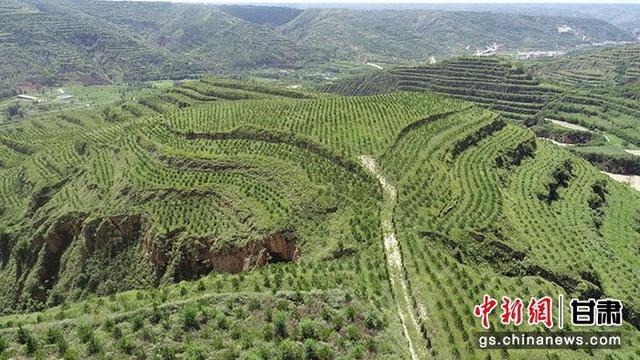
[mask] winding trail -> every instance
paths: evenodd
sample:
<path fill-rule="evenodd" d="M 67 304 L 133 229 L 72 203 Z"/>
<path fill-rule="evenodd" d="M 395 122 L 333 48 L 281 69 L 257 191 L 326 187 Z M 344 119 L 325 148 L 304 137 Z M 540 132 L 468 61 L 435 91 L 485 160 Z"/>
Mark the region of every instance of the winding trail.
<path fill-rule="evenodd" d="M 614 180 L 627 185 L 634 189 L 640 191 L 640 176 L 636 175 L 627 175 L 615 174 L 602 171 L 601 170 L 602 173 L 607 175 Z"/>
<path fill-rule="evenodd" d="M 570 147 L 574 145 L 572 144 L 571 144 L 559 142 L 555 140 L 548 138 L 540 137 L 537 139 L 545 140 L 550 142 L 558 146 L 563 147 Z"/>
<path fill-rule="evenodd" d="M 372 156 L 362 155 L 358 158 L 365 168 L 371 173 L 376 176 L 383 190 L 384 200 L 384 204 L 381 211 L 381 220 L 384 239 L 384 247 L 386 255 L 390 282 L 397 307 L 397 311 L 402 323 L 404 335 L 408 343 L 410 355 L 413 360 L 423 359 L 427 358 L 427 352 L 418 322 L 415 316 L 415 310 L 413 306 L 406 281 L 401 253 L 396 237 L 393 219 L 394 212 L 397 201 L 397 192 L 395 187 L 379 172 L 376 161 Z"/>
<path fill-rule="evenodd" d="M 585 127 L 575 124 L 559 120 L 547 118 L 544 119 L 558 126 L 573 130 L 581 131 L 589 133 L 593 133 L 593 131 Z"/>

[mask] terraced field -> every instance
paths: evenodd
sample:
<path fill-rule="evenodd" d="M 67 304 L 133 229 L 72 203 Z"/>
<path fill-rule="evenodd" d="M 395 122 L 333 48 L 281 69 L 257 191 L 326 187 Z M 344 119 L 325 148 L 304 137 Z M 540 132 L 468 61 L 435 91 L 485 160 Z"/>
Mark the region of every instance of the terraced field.
<path fill-rule="evenodd" d="M 568 92 L 548 104 L 544 109 L 544 113 L 547 117 L 568 122 L 586 127 L 595 130 L 600 130 L 608 134 L 612 134 L 634 145 L 640 145 L 640 126 L 638 120 L 640 116 L 640 111 L 635 100 L 622 97 L 602 91 L 593 90 L 589 91 L 574 91 Z"/>
<path fill-rule="evenodd" d="M 5 357 L 120 357 L 253 358 L 480 358 L 489 357 L 529 358 L 527 351 L 481 351 L 473 347 L 473 335 L 481 326 L 470 310 L 487 293 L 528 298 L 539 294 L 574 296 L 593 294 L 619 298 L 625 303 L 623 351 L 548 350 L 550 358 L 633 357 L 640 355 L 638 265 L 640 195 L 611 180 L 580 158 L 535 139 L 534 133 L 508 121 L 504 115 L 458 100 L 434 94 L 407 92 L 358 97 L 322 96 L 254 84 L 206 77 L 105 112 L 74 112 L 54 117 L 34 118 L 0 127 L 0 241 L 0 302 L 5 312 L 32 312 L 0 316 L 0 350 Z M 493 329 L 507 329 L 493 322 Z"/>
<path fill-rule="evenodd" d="M 555 88 L 541 84 L 523 69 L 505 60 L 498 58 L 459 57 L 435 65 L 415 67 L 398 67 L 384 74 L 376 75 L 364 82 L 359 81 L 339 83 L 326 89 L 345 95 L 368 94 L 397 90 L 412 91 L 428 91 L 447 95 L 474 102 L 486 108 L 498 111 L 506 117 L 520 121 L 532 119 L 534 115 L 541 111 L 547 99 L 554 97 L 559 92 Z"/>
<path fill-rule="evenodd" d="M 539 136 L 565 143 L 576 145 L 572 150 L 597 164 L 605 171 L 627 174 L 639 174 L 637 160 L 624 150 L 632 150 L 640 144 L 640 112 L 637 106 L 637 96 L 633 87 L 606 87 L 604 82 L 597 88 L 585 89 L 565 81 L 544 77 L 548 81 L 558 81 L 553 83 L 541 82 L 535 72 L 521 64 L 516 64 L 501 58 L 462 57 L 427 66 L 413 67 L 400 67 L 371 75 L 336 82 L 323 88 L 323 90 L 344 95 L 369 95 L 397 91 L 434 92 L 473 102 L 485 108 L 499 112 L 506 118 L 514 120 L 532 128 Z M 592 133 L 559 127 L 551 124 L 556 120 L 588 128 Z M 637 78 L 630 64 L 624 80 L 631 81 Z M 633 52 L 632 47 L 615 48 L 617 52 Z M 606 69 L 608 57 L 603 55 L 600 61 Z M 619 138 L 620 142 L 610 143 L 610 138 Z M 609 54 L 604 49 L 597 54 Z M 615 147 L 615 152 L 603 151 Z M 547 69 L 552 74 L 560 73 Z"/>
<path fill-rule="evenodd" d="M 639 273 L 628 265 L 636 258 L 627 247 L 637 243 L 638 231 L 616 222 L 630 221 L 613 214 L 637 215 L 637 194 L 627 194 L 633 198 L 613 200 L 621 192 L 629 192 L 624 186 L 611 182 L 584 161 L 543 142 L 537 142 L 531 133 L 515 125 L 500 122 L 494 115 L 461 113 L 448 118 L 446 122 L 429 122 L 409 133 L 381 156 L 383 167 L 396 185 L 398 193 L 395 221 L 398 239 L 417 309 L 424 309 L 420 319 L 423 328 L 432 345 L 431 354 L 437 358 L 483 358 L 485 354 L 469 344 L 480 324 L 467 315 L 483 294 L 517 294 L 527 299 L 531 293 L 552 294 L 611 291 L 630 301 L 638 290 L 633 280 L 618 282 L 612 278 L 607 286 L 603 280 L 619 270 L 634 278 Z M 555 175 L 564 166 L 569 166 L 570 180 L 553 194 Z M 557 353 L 560 358 L 582 358 L 588 355 L 569 352 Z M 637 344 L 637 331 L 629 327 L 625 333 Z M 491 329 L 503 329 L 496 319 Z M 598 359 L 605 354 L 590 354 Z"/>
<path fill-rule="evenodd" d="M 550 82 L 556 83 L 571 88 L 599 88 L 626 83 L 640 79 L 640 47 L 637 43 L 621 46 L 610 46 L 605 48 L 573 53 L 565 57 L 540 61 L 533 64 L 532 69 L 537 75 Z"/>

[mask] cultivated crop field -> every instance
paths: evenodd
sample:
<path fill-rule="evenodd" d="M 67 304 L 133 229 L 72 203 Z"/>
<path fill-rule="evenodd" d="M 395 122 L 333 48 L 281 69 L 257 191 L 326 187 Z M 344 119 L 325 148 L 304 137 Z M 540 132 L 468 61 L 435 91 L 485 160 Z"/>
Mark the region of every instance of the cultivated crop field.
<path fill-rule="evenodd" d="M 212 1 L 0 0 L 0 359 L 383 360 L 623 360 L 640 359 L 640 28 L 640 6 L 599 4 L 351 4 L 234 5 Z M 508 333 L 536 348 L 519 348 Z"/>
<path fill-rule="evenodd" d="M 407 91 L 429 91 L 473 102 L 482 107 L 499 112 L 505 117 L 528 126 L 539 136 L 572 146 L 571 150 L 597 165 L 604 171 L 626 174 L 638 174 L 637 158 L 627 152 L 640 144 L 639 112 L 637 104 L 638 94 L 633 84 L 639 80 L 633 56 L 637 51 L 636 44 L 618 47 L 594 50 L 565 59 L 515 63 L 505 58 L 495 57 L 464 57 L 449 59 L 437 64 L 414 67 L 398 67 L 369 75 L 338 81 L 322 87 L 323 90 L 344 95 L 371 95 L 400 90 Z M 602 81 L 593 83 L 585 82 L 574 83 L 564 80 L 565 73 L 562 69 L 578 69 L 587 63 L 602 74 Z M 559 121 L 586 128 L 587 131 L 563 128 L 553 125 Z M 616 148 L 617 152 L 605 151 L 608 148 Z M 627 65 L 616 67 L 619 62 Z"/>
<path fill-rule="evenodd" d="M 0 349 L 4 357 L 122 358 L 126 357 L 331 359 L 336 358 L 529 358 L 523 350 L 479 350 L 473 346 L 474 332 L 481 328 L 471 309 L 486 293 L 524 297 L 558 293 L 569 297 L 595 293 L 620 299 L 625 303 L 623 351 L 546 350 L 548 358 L 631 358 L 640 356 L 637 247 L 640 236 L 640 195 L 602 175 L 588 162 L 535 137 L 534 133 L 510 121 L 507 115 L 438 94 L 406 92 L 350 97 L 309 93 L 257 83 L 207 77 L 100 110 L 73 110 L 41 115 L 1 126 L 0 210 L 0 301 L 7 315 L 0 317 Z"/>

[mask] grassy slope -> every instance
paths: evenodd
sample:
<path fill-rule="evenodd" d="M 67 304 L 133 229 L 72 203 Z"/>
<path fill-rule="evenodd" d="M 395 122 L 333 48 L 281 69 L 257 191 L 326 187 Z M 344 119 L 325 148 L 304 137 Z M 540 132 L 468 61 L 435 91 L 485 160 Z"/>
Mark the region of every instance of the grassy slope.
<path fill-rule="evenodd" d="M 525 66 L 499 58 L 460 57 L 433 65 L 414 67 L 398 67 L 363 77 L 338 81 L 323 88 L 328 91 L 346 95 L 378 94 L 399 90 L 436 92 L 475 102 L 481 106 L 500 112 L 505 116 L 530 126 L 537 124 L 534 130 L 542 136 L 574 144 L 603 145 L 617 147 L 619 155 L 608 160 L 597 156 L 588 158 L 602 166 L 606 171 L 621 171 L 625 173 L 637 173 L 637 159 L 623 152 L 624 148 L 631 149 L 640 144 L 640 126 L 637 120 L 640 115 L 635 105 L 637 101 L 635 59 L 631 57 L 619 60 L 628 63 L 621 77 L 628 85 L 618 86 L 604 81 L 574 86 L 564 81 L 552 82 L 543 82 Z M 592 67 L 601 69 L 604 74 L 611 69 L 609 49 L 602 49 L 596 52 L 587 52 L 592 60 L 587 61 Z M 575 131 L 559 130 L 544 123 L 544 119 L 554 119 L 584 126 L 596 132 L 592 135 Z M 628 45 L 613 50 L 619 53 L 635 53 L 636 45 Z M 561 78 L 565 75 L 560 71 L 547 68 L 548 81 L 557 76 Z M 571 68 L 574 61 L 571 56 L 554 62 L 565 63 Z M 608 140 L 617 138 L 624 140 L 605 144 Z M 584 63 L 579 55 L 576 64 Z M 580 149 L 582 154 L 589 149 Z"/>
<path fill-rule="evenodd" d="M 134 355 L 148 344 L 162 342 L 151 353 L 210 353 L 248 356 L 262 350 L 267 358 L 313 345 L 303 339 L 311 337 L 338 356 L 360 351 L 369 357 L 408 357 L 387 279 L 379 214 L 383 198 L 376 179 L 357 164 L 358 155 L 372 155 L 399 193 L 393 217 L 413 305 L 409 309 L 422 327 L 421 335 L 432 356 L 462 358 L 485 356 L 470 345 L 479 324 L 469 311 L 483 294 L 521 296 L 562 293 L 569 297 L 591 291 L 624 300 L 627 321 L 638 322 L 636 257 L 630 255 L 638 242 L 638 195 L 600 175 L 592 166 L 568 153 L 535 141 L 533 133 L 508 123 L 494 113 L 436 95 L 408 93 L 363 97 L 328 97 L 297 99 L 298 93 L 209 78 L 204 81 L 185 84 L 185 110 L 161 97 L 145 99 L 146 105 L 126 104 L 123 114 L 141 110 L 142 118 L 105 123 L 103 118 L 82 117 L 79 122 L 37 119 L 3 128 L 3 243 L 3 255 L 3 294 L 15 294 L 16 274 L 25 284 L 18 297 L 27 308 L 36 309 L 43 293 L 50 305 L 66 299 L 67 304 L 37 314 L 4 316 L 2 336 L 8 343 L 7 357 L 35 351 L 47 356 L 67 351 L 82 357 L 101 354 Z M 204 275 L 210 269 L 197 258 L 226 263 L 215 251 L 224 243 L 227 250 L 263 238 L 283 229 L 295 231 L 301 257 L 298 263 L 276 263 L 242 275 L 210 275 L 201 286 L 196 282 L 73 303 L 72 299 L 134 287 L 146 287 Z M 624 353 L 630 356 L 638 351 L 637 330 L 626 323 Z M 52 272 L 44 264 L 59 255 L 60 274 L 39 283 L 39 274 Z M 310 326 L 299 321 L 327 306 L 330 314 Z M 548 351 L 549 357 L 584 358 L 585 351 Z M 72 241 L 62 254 L 51 249 L 70 230 Z M 569 180 L 556 189 L 556 173 L 569 168 Z M 73 177 L 54 190 L 41 191 L 71 173 Z M 158 254 L 165 254 L 167 267 L 157 274 Z M 285 336 L 273 334 L 285 313 Z M 142 214 L 144 231 L 135 233 L 137 214 Z M 158 252 L 168 238 L 174 245 L 170 252 Z M 527 358 L 527 351 L 510 351 L 511 358 Z M 17 328 L 22 323 L 34 337 L 35 343 Z M 251 100 L 221 101 L 220 96 L 237 99 L 240 93 Z M 37 195 L 52 194 L 44 204 L 34 200 Z M 311 326 L 319 335 L 304 335 L 303 327 Z M 334 318 L 352 319 L 336 329 Z M 248 328 L 246 335 L 223 329 Z M 596 351 L 594 357 L 604 358 L 613 352 Z M 83 230 L 78 232 L 59 225 L 69 223 Z M 320 300 L 311 300 L 314 291 L 321 292 Z M 15 301 L 5 296 L 6 306 Z"/>
<path fill-rule="evenodd" d="M 640 76 L 640 64 L 638 57 L 640 47 L 637 43 L 624 46 L 613 46 L 573 53 L 568 56 L 537 61 L 532 63 L 531 67 L 534 73 L 547 80 L 571 87 L 580 87 L 584 88 L 605 87 L 609 85 L 620 85 L 630 81 L 637 80 Z"/>

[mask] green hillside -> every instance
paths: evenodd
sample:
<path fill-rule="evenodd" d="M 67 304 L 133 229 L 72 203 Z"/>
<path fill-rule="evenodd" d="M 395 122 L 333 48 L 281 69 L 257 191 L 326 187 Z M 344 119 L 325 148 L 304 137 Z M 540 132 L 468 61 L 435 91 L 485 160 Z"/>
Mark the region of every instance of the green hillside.
<path fill-rule="evenodd" d="M 401 10 L 356 11 L 350 10 L 309 9 L 291 21 L 279 27 L 280 31 L 297 41 L 323 47 L 337 58 L 396 64 L 409 61 L 422 63 L 428 61 L 431 56 L 441 59 L 454 55 L 472 54 L 479 49 L 483 50 L 494 42 L 498 43 L 501 50 L 509 52 L 518 50 L 535 49 L 545 50 L 568 47 L 620 37 L 629 37 L 610 24 L 598 20 L 555 17 L 537 17 L 476 12 L 456 12 Z M 556 28 L 566 24 L 577 30 L 578 34 L 560 33 Z"/>
<path fill-rule="evenodd" d="M 639 157 L 624 151 L 634 149 L 640 145 L 640 113 L 637 108 L 636 90 L 632 84 L 639 79 L 631 69 L 626 74 L 629 85 L 625 87 L 616 87 L 603 83 L 595 88 L 586 89 L 566 82 L 551 80 L 564 75 L 548 69 L 548 78 L 541 78 L 530 68 L 537 65 L 517 63 L 498 57 L 458 57 L 437 64 L 414 67 L 398 67 L 373 74 L 338 81 L 322 87 L 323 90 L 344 95 L 366 95 L 386 93 L 399 90 L 408 91 L 429 91 L 471 101 L 485 108 L 500 112 L 505 117 L 532 127 L 539 136 L 576 146 L 571 148 L 608 172 L 639 175 Z M 559 121 L 584 127 L 584 131 L 559 127 L 550 122 Z M 603 50 L 601 63 L 606 64 L 608 51 Z M 619 51 L 629 53 L 633 47 L 621 47 Z M 567 58 L 566 62 L 572 64 L 572 58 Z"/>
<path fill-rule="evenodd" d="M 356 78 L 339 81 L 325 87 L 325 90 L 345 95 L 374 94 L 399 90 L 408 91 L 426 91 L 438 93 L 474 102 L 486 108 L 500 112 L 505 117 L 522 122 L 532 122 L 536 115 L 543 110 L 545 104 L 559 95 L 561 91 L 558 87 L 540 83 L 524 67 L 498 57 L 458 57 L 435 64 L 415 67 L 398 67 L 364 78 Z"/>
<path fill-rule="evenodd" d="M 197 71 L 197 67 L 189 67 L 187 62 L 178 59 L 162 49 L 148 44 L 134 34 L 101 20 L 84 17 L 78 12 L 70 12 L 66 7 L 38 7 L 39 2 L 35 1 L 33 6 L 9 7 L 0 10 L 0 52 L 3 62 L 0 68 L 1 88 L 5 96 L 15 91 L 14 85 L 27 89 L 40 85 L 48 85 L 66 80 L 79 80 L 88 84 L 97 84 L 117 80 L 134 81 L 140 79 L 154 79 L 170 77 L 184 77 Z"/>
<path fill-rule="evenodd" d="M 33 118 L 0 127 L 2 143 L 0 299 L 5 312 L 31 312 L 0 317 L 0 342 L 4 356 L 139 357 L 143 351 L 150 357 L 225 358 L 411 358 L 467 358 L 484 357 L 486 352 L 473 348 L 471 338 L 480 325 L 469 311 L 486 293 L 528 297 L 538 294 L 564 294 L 566 298 L 590 294 L 621 299 L 625 303 L 623 355 L 637 355 L 639 312 L 635 248 L 639 241 L 640 195 L 607 178 L 582 159 L 534 138 L 534 134 L 497 114 L 468 103 L 433 94 L 408 92 L 362 97 L 320 96 L 253 83 L 205 78 L 103 111 L 73 111 Z M 549 356 L 582 359 L 586 351 L 549 350 Z M 513 359 L 529 357 L 525 351 L 511 350 L 506 353 Z M 589 352 L 599 359 L 614 355 L 611 350 Z M 504 352 L 486 351 L 487 356 L 503 356 Z M 116 294 L 129 289 L 147 289 Z"/>
<path fill-rule="evenodd" d="M 163 1 L 0 0 L 0 359 L 422 360 L 426 359 L 583 360 L 627 360 L 640 358 L 640 46 L 635 42 L 599 45 L 631 40 L 636 7 L 619 14 L 621 6 L 602 6 L 602 14 L 572 5 L 499 6 L 482 4 L 337 4 L 326 10 L 313 4 L 282 6 L 192 4 Z M 476 338 L 484 328 L 491 333 L 620 332 L 620 348 L 482 349 Z M 615 327 L 573 325 L 570 299 L 620 299 L 622 324 Z M 474 309 L 485 297 L 523 299 L 523 320 L 519 325 L 501 323 L 501 305 L 495 308 L 486 327 Z M 553 297 L 552 327 L 531 320 L 530 298 Z M 556 57 L 517 61 L 520 51 L 559 51 Z M 611 19 L 625 30 L 598 19 Z"/>
<path fill-rule="evenodd" d="M 502 51 L 558 49 L 611 40 L 628 39 L 627 33 L 603 21 L 586 19 L 463 12 L 419 11 L 300 10 L 278 7 L 222 6 L 149 2 L 63 0 L 12 0 L 0 6 L 0 52 L 3 62 L 0 72 L 0 99 L 45 85 L 58 85 L 71 80 L 88 84 L 133 82 L 163 79 L 183 79 L 210 73 L 233 75 L 244 75 L 256 69 L 295 71 L 303 75 L 342 71 L 340 66 L 357 64 L 366 68 L 368 63 L 396 64 L 421 63 L 433 56 L 439 59 L 458 54 L 471 54 L 497 41 Z M 564 25 L 572 27 L 576 33 L 560 33 L 557 28 Z M 336 74 L 320 75 L 330 78 Z"/>
<path fill-rule="evenodd" d="M 534 62 L 531 67 L 534 73 L 548 81 L 555 82 L 569 87 L 592 88 L 605 87 L 613 85 L 620 85 L 640 79 L 640 45 L 636 43 L 630 45 L 609 47 L 573 53 L 568 56 Z"/>

